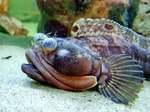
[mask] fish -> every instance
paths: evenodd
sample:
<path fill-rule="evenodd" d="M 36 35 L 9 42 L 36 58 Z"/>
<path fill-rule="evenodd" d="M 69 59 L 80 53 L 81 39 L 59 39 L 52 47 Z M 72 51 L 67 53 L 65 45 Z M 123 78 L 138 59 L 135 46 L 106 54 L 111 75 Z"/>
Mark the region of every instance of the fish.
<path fill-rule="evenodd" d="M 69 91 L 84 91 L 94 87 L 97 87 L 100 94 L 113 101 L 117 103 L 121 103 L 127 105 L 135 101 L 136 98 L 138 98 L 138 94 L 142 89 L 144 84 L 144 80 L 150 75 L 144 75 L 150 73 L 149 69 L 150 65 L 150 55 L 149 48 L 150 41 L 146 38 L 139 35 L 130 29 L 124 27 L 112 20 L 101 18 L 102 19 L 81 18 L 75 22 L 72 26 L 71 32 L 72 36 L 67 38 L 55 37 L 51 37 L 46 34 L 41 33 L 37 33 L 34 37 L 34 44 L 26 51 L 25 55 L 28 62 L 21 65 L 21 70 L 31 78 L 37 81 L 43 82 L 47 82 L 61 89 Z"/>

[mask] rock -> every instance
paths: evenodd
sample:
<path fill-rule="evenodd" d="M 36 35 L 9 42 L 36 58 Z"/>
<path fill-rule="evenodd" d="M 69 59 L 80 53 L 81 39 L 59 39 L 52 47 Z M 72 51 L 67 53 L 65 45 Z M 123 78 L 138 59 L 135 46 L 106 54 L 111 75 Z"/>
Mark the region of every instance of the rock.
<path fill-rule="evenodd" d="M 150 5 L 150 0 L 141 0 L 141 4 Z"/>
<path fill-rule="evenodd" d="M 25 29 L 20 21 L 12 17 L 10 17 L 5 15 L 1 15 L 0 18 L 0 32 L 7 33 L 11 35 L 27 35 L 28 33 L 27 29 Z"/>
<path fill-rule="evenodd" d="M 150 38 L 150 1 L 148 0 L 142 0 L 140 6 L 139 5 L 139 10 L 138 14 L 135 19 L 133 25 L 133 29 L 140 34 L 142 34 L 142 35 Z"/>
<path fill-rule="evenodd" d="M 85 18 L 109 18 L 114 20 L 122 24 L 123 25 L 131 27 L 135 16 L 136 16 L 138 9 L 139 1 L 141 0 L 72 0 L 66 1 L 68 0 L 62 2 L 61 0 L 36 0 L 37 2 L 37 4 L 41 12 L 41 21 L 39 22 L 38 31 L 39 32 L 48 33 L 50 32 L 52 37 L 55 33 L 58 36 L 65 37 L 69 35 L 70 36 L 69 32 L 73 23 L 73 22 L 82 17 Z M 54 24 L 53 26 L 52 22 L 54 22 L 58 24 Z M 58 32 L 58 28 L 60 29 Z M 64 32 L 64 34 L 61 33 Z"/>
<path fill-rule="evenodd" d="M 0 15 L 6 14 L 8 11 L 8 3 L 7 5 L 8 1 L 6 0 L 0 0 Z"/>

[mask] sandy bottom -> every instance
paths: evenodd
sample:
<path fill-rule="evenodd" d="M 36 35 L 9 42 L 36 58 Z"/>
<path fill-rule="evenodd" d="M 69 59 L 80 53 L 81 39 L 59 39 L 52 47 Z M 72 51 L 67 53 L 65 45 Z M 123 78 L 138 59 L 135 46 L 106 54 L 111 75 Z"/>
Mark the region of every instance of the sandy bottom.
<path fill-rule="evenodd" d="M 143 90 L 139 93 L 139 97 L 134 103 L 129 106 L 126 106 L 122 104 L 117 104 L 109 100 L 98 93 L 98 91 L 94 90 L 89 90 L 82 92 L 70 92 L 59 89 L 52 86 L 36 82 L 26 76 L 21 70 L 21 64 L 26 62 L 26 60 L 24 54 L 26 50 L 22 48 L 13 46 L 0 46 L 0 112 L 147 112 L 150 108 L 150 82 L 146 82 L 145 81 Z M 11 58 L 7 59 L 4 58 L 9 56 L 13 56 Z"/>

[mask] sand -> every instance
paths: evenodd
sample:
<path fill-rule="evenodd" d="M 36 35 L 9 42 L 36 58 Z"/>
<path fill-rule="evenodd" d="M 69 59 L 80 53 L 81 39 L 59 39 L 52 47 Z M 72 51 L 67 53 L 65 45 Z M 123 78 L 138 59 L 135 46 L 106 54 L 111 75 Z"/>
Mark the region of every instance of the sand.
<path fill-rule="evenodd" d="M 21 64 L 26 62 L 25 56 L 24 54 L 26 50 L 25 48 L 18 47 L 14 46 L 2 45 L 0 47 L 0 112 L 148 112 L 150 108 L 150 82 L 144 82 L 144 86 L 143 90 L 139 93 L 139 98 L 132 104 L 128 106 L 121 104 L 117 104 L 111 101 L 98 93 L 98 91 L 93 89 L 82 92 L 71 92 L 62 90 L 50 85 L 37 82 L 27 77 L 21 70 Z M 8 59 L 5 59 L 5 57 L 9 57 L 7 56 L 13 56 Z"/>

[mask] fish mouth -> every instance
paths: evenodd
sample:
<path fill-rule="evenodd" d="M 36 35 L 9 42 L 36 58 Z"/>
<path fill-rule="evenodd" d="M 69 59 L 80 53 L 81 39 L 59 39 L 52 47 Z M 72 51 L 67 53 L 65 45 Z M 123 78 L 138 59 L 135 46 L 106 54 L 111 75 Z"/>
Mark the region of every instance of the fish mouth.
<path fill-rule="evenodd" d="M 42 75 L 40 71 L 39 73 L 39 70 L 34 66 L 36 65 L 30 64 L 22 64 L 21 68 L 23 72 L 27 74 L 28 76 L 29 77 L 35 80 L 36 79 L 38 81 L 45 82 L 46 80 Z M 38 77 L 38 78 L 37 79 L 37 77 Z M 44 81 L 44 79 L 45 79 L 45 80 Z"/>
<path fill-rule="evenodd" d="M 43 82 L 47 82 L 57 87 L 65 90 L 76 91 L 81 91 L 94 87 L 96 84 L 97 86 L 97 80 L 95 76 L 68 76 L 59 72 L 50 64 L 46 62 L 43 58 L 40 53 L 38 53 L 31 49 L 28 49 L 26 53 L 26 57 L 29 63 L 27 64 L 22 64 L 21 68 L 24 73 L 25 73 L 31 78 L 35 80 Z"/>
<path fill-rule="evenodd" d="M 45 78 L 43 76 L 39 69 L 43 69 L 42 66 L 42 64 L 39 58 L 38 59 L 38 55 L 31 49 L 29 49 L 26 53 L 26 58 L 28 62 L 28 65 L 27 63 L 23 63 L 21 66 L 22 71 L 25 73 L 31 78 L 35 80 L 43 82 L 47 82 Z M 39 66 L 40 64 L 41 66 L 42 67 Z"/>

